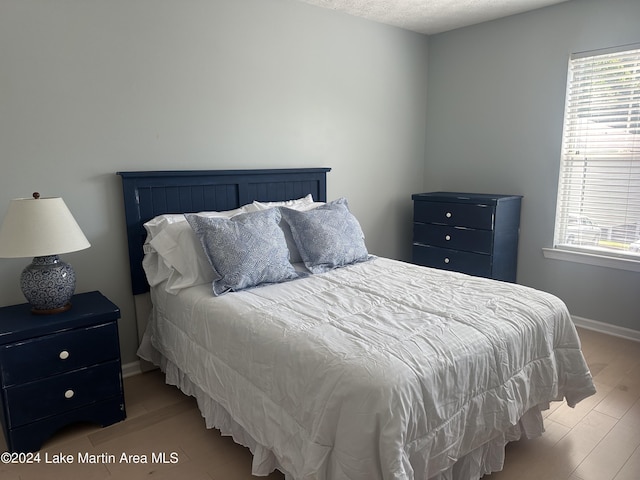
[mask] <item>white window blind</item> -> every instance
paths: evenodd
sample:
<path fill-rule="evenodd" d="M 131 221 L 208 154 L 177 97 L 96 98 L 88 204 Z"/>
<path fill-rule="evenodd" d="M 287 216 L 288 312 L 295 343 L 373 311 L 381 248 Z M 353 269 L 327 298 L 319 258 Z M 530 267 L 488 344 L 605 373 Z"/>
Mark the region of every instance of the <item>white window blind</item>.
<path fill-rule="evenodd" d="M 626 257 L 640 261 L 640 44 L 621 51 L 601 51 L 571 56 L 569 66 L 554 243 L 554 247 L 584 252 Z"/>

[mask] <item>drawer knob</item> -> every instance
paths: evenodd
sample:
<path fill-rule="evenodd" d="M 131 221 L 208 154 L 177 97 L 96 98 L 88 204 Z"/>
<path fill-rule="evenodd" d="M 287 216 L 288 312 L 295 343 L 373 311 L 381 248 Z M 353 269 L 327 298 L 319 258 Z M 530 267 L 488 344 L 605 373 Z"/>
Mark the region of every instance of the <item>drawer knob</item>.
<path fill-rule="evenodd" d="M 451 261 L 450 260 L 449 258 L 445 258 L 444 261 L 445 264 L 447 264 Z"/>
<path fill-rule="evenodd" d="M 68 351 L 64 350 L 60 352 L 59 357 L 61 360 L 65 360 L 69 358 L 70 355 Z"/>
<path fill-rule="evenodd" d="M 450 235 L 446 235 L 445 237 L 445 241 L 446 239 L 447 241 L 451 240 L 451 236 Z"/>
<path fill-rule="evenodd" d="M 74 395 L 75 394 L 73 390 L 70 389 L 66 391 L 64 395 L 66 399 L 71 399 Z"/>
<path fill-rule="evenodd" d="M 448 218 L 451 218 L 452 217 L 452 213 L 451 212 L 447 212 L 445 216 Z"/>

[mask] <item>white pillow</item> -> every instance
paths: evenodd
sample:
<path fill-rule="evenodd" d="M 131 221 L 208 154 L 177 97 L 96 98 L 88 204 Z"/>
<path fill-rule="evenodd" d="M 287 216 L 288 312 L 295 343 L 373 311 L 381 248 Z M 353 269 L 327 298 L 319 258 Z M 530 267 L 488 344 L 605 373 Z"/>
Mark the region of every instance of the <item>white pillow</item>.
<path fill-rule="evenodd" d="M 153 287 L 161 283 L 169 278 L 172 272 L 172 270 L 149 244 L 145 244 L 143 248 L 145 254 L 142 261 L 142 265 L 148 282 L 151 287 Z"/>
<path fill-rule="evenodd" d="M 154 237 L 149 243 L 166 268 L 159 268 L 159 273 L 169 273 L 165 290 L 170 293 L 175 294 L 184 288 L 205 283 L 210 283 L 215 279 L 215 274 L 205 255 L 201 244 L 190 225 L 186 221 L 170 224 Z"/>
<path fill-rule="evenodd" d="M 154 286 L 166 280 L 165 290 L 169 293 L 176 294 L 183 288 L 212 282 L 216 276 L 206 256 L 200 241 L 183 214 L 163 214 L 143 224 L 148 233 L 143 266 L 149 285 Z M 242 213 L 257 211 L 255 206 L 249 204 L 237 209 L 219 212 L 214 211 L 198 213 L 195 215 L 206 218 L 229 218 Z"/>
<path fill-rule="evenodd" d="M 297 206 L 301 206 L 311 204 L 314 202 L 311 194 L 309 194 L 304 197 L 298 199 L 283 201 L 268 202 L 264 202 L 254 201 L 253 204 L 255 206 L 260 210 L 264 210 L 270 208 L 276 207 L 285 206 L 289 208 L 296 208 Z"/>
<path fill-rule="evenodd" d="M 183 213 L 177 214 L 165 214 L 159 215 L 148 221 L 143 225 L 147 232 L 147 239 L 145 243 L 147 243 L 165 228 L 170 225 L 175 223 L 186 222 L 186 219 Z M 250 211 L 256 211 L 256 207 L 251 204 L 248 204 L 233 210 L 221 211 L 207 211 L 199 212 L 198 215 L 205 216 L 216 216 L 222 214 L 232 216 L 240 213 L 244 213 Z"/>

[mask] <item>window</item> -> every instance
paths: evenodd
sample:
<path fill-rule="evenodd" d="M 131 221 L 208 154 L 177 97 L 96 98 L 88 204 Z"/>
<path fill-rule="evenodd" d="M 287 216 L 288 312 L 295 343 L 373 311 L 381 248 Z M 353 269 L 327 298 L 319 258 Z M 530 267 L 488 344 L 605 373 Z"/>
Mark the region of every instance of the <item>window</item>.
<path fill-rule="evenodd" d="M 620 257 L 624 259 L 640 261 L 640 44 L 623 50 L 589 52 L 572 56 L 569 65 L 554 242 L 554 248 L 598 255 Z"/>

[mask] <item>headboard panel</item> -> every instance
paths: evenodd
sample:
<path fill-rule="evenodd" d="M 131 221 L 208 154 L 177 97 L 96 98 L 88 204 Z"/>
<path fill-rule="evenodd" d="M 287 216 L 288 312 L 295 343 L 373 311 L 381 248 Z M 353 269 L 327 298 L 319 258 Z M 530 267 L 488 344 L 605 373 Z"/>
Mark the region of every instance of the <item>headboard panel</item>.
<path fill-rule="evenodd" d="M 234 209 L 256 200 L 266 202 L 296 199 L 311 193 L 315 201 L 326 201 L 326 174 L 331 168 L 303 168 L 299 169 L 227 170 L 155 171 L 118 172 L 122 179 L 133 295 L 147 292 L 149 288 L 142 266 L 143 250 L 146 234 L 143 224 L 158 215 L 169 213 L 183 213 L 205 211 L 220 211 Z"/>

